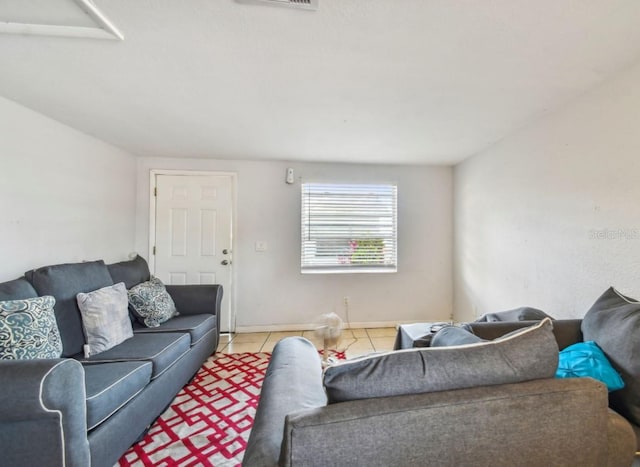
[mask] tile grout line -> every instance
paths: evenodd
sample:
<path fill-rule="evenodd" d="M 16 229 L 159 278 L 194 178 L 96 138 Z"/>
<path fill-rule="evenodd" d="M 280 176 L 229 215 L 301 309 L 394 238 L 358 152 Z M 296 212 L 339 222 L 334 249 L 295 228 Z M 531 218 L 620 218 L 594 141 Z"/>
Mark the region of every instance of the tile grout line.
<path fill-rule="evenodd" d="M 260 353 L 262 353 L 265 345 L 269 340 L 270 337 L 272 333 L 273 332 L 269 332 L 267 335 L 265 340 L 260 347 L 259 352 Z"/>
<path fill-rule="evenodd" d="M 371 347 L 374 351 L 374 352 L 378 350 L 376 348 L 367 329 L 365 327 L 365 332 L 369 341 L 369 343 Z"/>

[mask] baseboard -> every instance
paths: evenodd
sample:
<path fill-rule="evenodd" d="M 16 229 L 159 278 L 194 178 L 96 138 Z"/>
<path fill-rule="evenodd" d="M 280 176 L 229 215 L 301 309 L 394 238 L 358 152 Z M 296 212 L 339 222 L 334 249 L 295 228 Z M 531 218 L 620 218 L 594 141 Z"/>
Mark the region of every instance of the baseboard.
<path fill-rule="evenodd" d="M 254 326 L 236 326 L 236 333 L 276 332 L 314 330 L 314 324 L 308 323 L 310 324 L 283 324 Z M 390 327 L 397 328 L 398 325 L 403 324 L 408 324 L 425 321 L 380 321 L 378 322 L 351 322 L 349 327 L 345 324 L 345 329 L 376 328 L 385 328 Z"/>

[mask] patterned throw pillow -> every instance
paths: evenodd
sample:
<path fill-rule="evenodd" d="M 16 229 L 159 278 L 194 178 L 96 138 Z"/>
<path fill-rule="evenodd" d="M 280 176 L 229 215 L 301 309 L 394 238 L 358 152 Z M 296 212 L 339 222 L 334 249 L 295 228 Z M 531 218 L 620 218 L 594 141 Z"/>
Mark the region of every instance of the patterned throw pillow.
<path fill-rule="evenodd" d="M 55 299 L 51 296 L 45 296 L 21 300 L 4 301 L 0 302 L 0 359 L 45 359 L 60 358 L 62 351 L 62 344 L 54 312 Z"/>
<path fill-rule="evenodd" d="M 129 302 L 136 316 L 141 323 L 148 327 L 156 327 L 173 317 L 178 315 L 174 302 L 166 290 L 164 285 L 160 279 L 153 277 L 150 281 L 144 282 L 133 287 L 128 292 L 129 298 Z"/>
<path fill-rule="evenodd" d="M 134 336 L 128 313 L 128 298 L 125 283 L 121 282 L 112 286 L 105 287 L 88 293 L 79 293 L 76 297 L 81 314 L 86 341 L 84 352 L 86 358 L 107 350 Z"/>

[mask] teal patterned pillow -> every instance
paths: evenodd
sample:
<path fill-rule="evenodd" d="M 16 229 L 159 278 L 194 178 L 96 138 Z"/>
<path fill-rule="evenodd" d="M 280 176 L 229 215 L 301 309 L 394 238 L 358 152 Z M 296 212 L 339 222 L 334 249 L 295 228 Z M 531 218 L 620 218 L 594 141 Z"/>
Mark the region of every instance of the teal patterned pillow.
<path fill-rule="evenodd" d="M 160 279 L 153 277 L 150 281 L 144 282 L 133 287 L 128 292 L 129 302 L 136 316 L 141 323 L 148 327 L 157 327 L 174 316 L 178 315 L 174 302 L 166 290 L 164 285 Z"/>
<path fill-rule="evenodd" d="M 45 359 L 60 358 L 62 351 L 62 343 L 54 313 L 55 298 L 51 296 L 45 296 L 34 298 L 0 302 L 0 359 Z"/>

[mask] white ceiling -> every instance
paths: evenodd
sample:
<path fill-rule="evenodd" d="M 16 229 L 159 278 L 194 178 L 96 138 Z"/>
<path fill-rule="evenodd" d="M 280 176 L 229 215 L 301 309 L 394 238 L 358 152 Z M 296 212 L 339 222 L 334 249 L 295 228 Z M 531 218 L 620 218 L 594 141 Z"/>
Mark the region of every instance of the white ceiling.
<path fill-rule="evenodd" d="M 0 35 L 0 95 L 138 155 L 383 163 L 453 164 L 473 155 L 540 115 L 552 110 L 640 60 L 640 0 L 321 0 L 317 11 L 241 3 L 231 0 L 97 0 L 93 1 L 125 35 L 124 41 Z M 5 0 L 0 3 L 0 21 L 43 22 L 50 18 L 51 24 L 91 25 L 71 0 Z"/>

